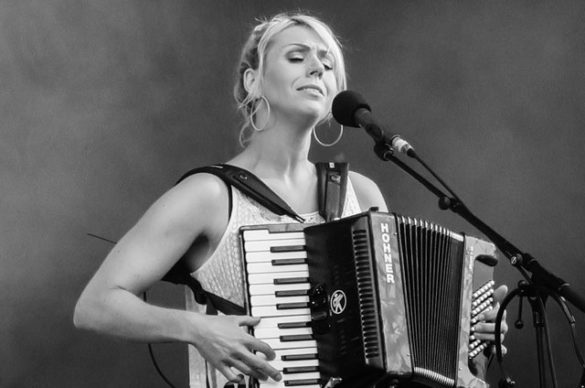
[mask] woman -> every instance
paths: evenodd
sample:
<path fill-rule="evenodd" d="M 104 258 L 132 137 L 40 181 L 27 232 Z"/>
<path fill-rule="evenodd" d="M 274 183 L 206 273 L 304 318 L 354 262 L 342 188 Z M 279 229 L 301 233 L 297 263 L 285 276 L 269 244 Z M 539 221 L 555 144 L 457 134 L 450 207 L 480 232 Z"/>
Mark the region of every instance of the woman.
<path fill-rule="evenodd" d="M 255 326 L 260 319 L 248 316 L 207 316 L 197 311 L 192 296 L 188 293 L 186 311 L 168 309 L 144 303 L 138 296 L 161 278 L 181 257 L 205 289 L 239 305 L 243 305 L 243 292 L 238 286 L 242 276 L 236 233 L 241 225 L 292 222 L 291 218 L 276 216 L 237 190 L 228 188 L 219 178 L 208 174 L 196 174 L 189 177 L 163 195 L 119 242 L 109 254 L 82 294 L 76 307 L 74 320 L 77 326 L 129 339 L 151 342 L 179 341 L 190 344 L 190 376 L 191 386 L 204 386 L 208 377 L 213 386 L 223 386 L 225 381 L 240 381 L 240 373 L 262 379 L 281 379 L 280 372 L 265 361 L 274 358 L 274 351 L 265 343 L 247 334 L 241 327 Z M 344 63 L 339 44 L 330 29 L 318 19 L 304 15 L 278 15 L 269 21 L 259 24 L 253 31 L 242 52 L 235 93 L 240 108 L 247 120 L 241 136 L 246 149 L 227 163 L 249 170 L 257 176 L 309 222 L 324 222 L 317 211 L 317 177 L 315 167 L 308 159 L 311 136 L 317 124 L 329 119 L 332 99 L 346 85 Z M 354 214 L 372 207 L 388 210 L 377 184 L 362 175 L 351 172 L 343 215 Z M 217 372 L 205 377 L 205 366 L 197 361 L 197 351 Z M 493 323 L 478 329 L 478 335 L 493 338 Z"/>

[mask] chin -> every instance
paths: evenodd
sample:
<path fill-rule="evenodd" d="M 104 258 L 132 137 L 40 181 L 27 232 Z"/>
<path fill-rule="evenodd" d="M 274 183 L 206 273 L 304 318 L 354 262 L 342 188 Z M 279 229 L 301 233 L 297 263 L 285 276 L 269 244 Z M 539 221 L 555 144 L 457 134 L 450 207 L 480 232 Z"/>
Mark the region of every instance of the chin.
<path fill-rule="evenodd" d="M 315 121 L 320 121 L 327 116 L 328 112 L 328 110 L 321 104 L 304 104 L 306 105 L 302 108 L 301 108 L 299 113 L 303 115 L 307 115 L 312 117 Z"/>

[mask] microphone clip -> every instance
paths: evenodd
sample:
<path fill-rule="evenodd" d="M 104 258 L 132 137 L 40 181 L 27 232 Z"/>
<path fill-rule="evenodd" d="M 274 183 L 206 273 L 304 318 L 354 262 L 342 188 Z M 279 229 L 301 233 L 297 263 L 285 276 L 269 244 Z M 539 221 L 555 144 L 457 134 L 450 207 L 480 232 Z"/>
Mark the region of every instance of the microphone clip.
<path fill-rule="evenodd" d="M 384 161 L 388 161 L 393 156 L 395 151 L 389 142 L 388 142 L 384 140 L 380 140 L 375 143 L 374 147 L 374 151 L 379 158 Z"/>

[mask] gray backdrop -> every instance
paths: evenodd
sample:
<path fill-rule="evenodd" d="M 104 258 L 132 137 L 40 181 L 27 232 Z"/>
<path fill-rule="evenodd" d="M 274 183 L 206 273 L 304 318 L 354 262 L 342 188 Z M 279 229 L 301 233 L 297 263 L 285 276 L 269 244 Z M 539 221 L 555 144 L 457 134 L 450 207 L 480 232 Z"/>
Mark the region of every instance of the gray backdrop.
<path fill-rule="evenodd" d="M 581 1 L 472 1 L 458 2 L 436 1 L 304 1 L 133 0 L 1 0 L 0 5 L 0 259 L 3 267 L 0 273 L 0 386 L 12 387 L 163 387 L 149 360 L 146 345 L 117 341 L 73 329 L 72 308 L 82 289 L 111 247 L 87 234 L 97 234 L 116 241 L 153 201 L 185 171 L 195 166 L 224 160 L 238 151 L 236 136 L 240 121 L 230 94 L 238 52 L 255 18 L 284 10 L 307 9 L 328 21 L 341 36 L 346 49 L 351 88 L 366 94 L 378 118 L 409 139 L 428 163 L 457 190 L 475 213 L 521 248 L 534 254 L 543 264 L 568 280 L 583 296 L 585 177 L 583 121 L 585 117 L 585 3 Z M 423 217 L 457 230 L 478 233 L 454 215 L 438 211 L 434 197 L 393 165 L 381 163 L 371 152 L 371 140 L 359 130 L 347 129 L 342 142 L 332 149 L 313 148 L 313 159 L 343 159 L 379 183 L 393 211 Z M 534 337 L 530 316 L 525 310 L 526 328 L 509 332 L 507 366 L 520 387 L 537 386 Z M 576 386 L 580 374 L 565 321 L 556 306 L 549 306 L 549 319 L 560 387 Z M 186 347 L 172 344 L 154 346 L 160 365 L 178 387 L 187 385 Z M 149 294 L 155 303 L 181 307 L 182 289 L 160 283 Z M 504 258 L 497 269 L 498 280 L 514 287 L 520 277 Z M 583 313 L 576 312 L 579 345 L 584 348 Z M 510 308 L 508 322 L 516 320 L 517 307 Z"/>

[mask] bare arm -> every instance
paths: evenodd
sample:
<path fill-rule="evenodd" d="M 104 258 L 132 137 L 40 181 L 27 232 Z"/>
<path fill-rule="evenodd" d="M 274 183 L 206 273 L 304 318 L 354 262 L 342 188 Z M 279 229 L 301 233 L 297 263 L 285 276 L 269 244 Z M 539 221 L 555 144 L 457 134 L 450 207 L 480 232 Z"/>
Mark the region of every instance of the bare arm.
<path fill-rule="evenodd" d="M 264 361 L 252 353 L 256 349 L 271 358 L 275 355 L 269 346 L 246 333 L 239 326 L 257 325 L 258 320 L 251 317 L 217 316 L 212 317 L 193 312 L 156 306 L 145 303 L 138 295 L 162 278 L 188 249 L 196 238 L 223 232 L 227 223 L 228 192 L 224 184 L 218 179 L 209 175 L 199 174 L 189 178 L 169 191 L 153 204 L 139 221 L 114 247 L 84 290 L 75 308 L 74 323 L 78 327 L 126 339 L 149 342 L 181 342 L 193 344 L 207 360 L 231 380 L 238 380 L 231 367 L 235 367 L 244 373 L 260 378 L 268 376 L 276 377 L 279 373 Z"/>
<path fill-rule="evenodd" d="M 116 245 L 108 255 L 81 295 L 75 310 L 74 321 L 77 326 L 129 339 L 149 341 L 187 341 L 185 325 L 190 325 L 186 313 L 155 307 L 142 302 L 138 295 L 160 279 L 184 253 L 195 238 L 206 233 L 211 226 L 202 221 L 219 217 L 206 212 L 219 210 L 212 206 L 205 206 L 211 203 L 207 197 L 213 195 L 214 185 L 199 177 L 172 189 L 153 204 L 138 222 Z M 221 194 L 220 186 L 216 186 L 214 194 Z M 207 186 L 205 190 L 198 190 L 197 184 Z"/>

